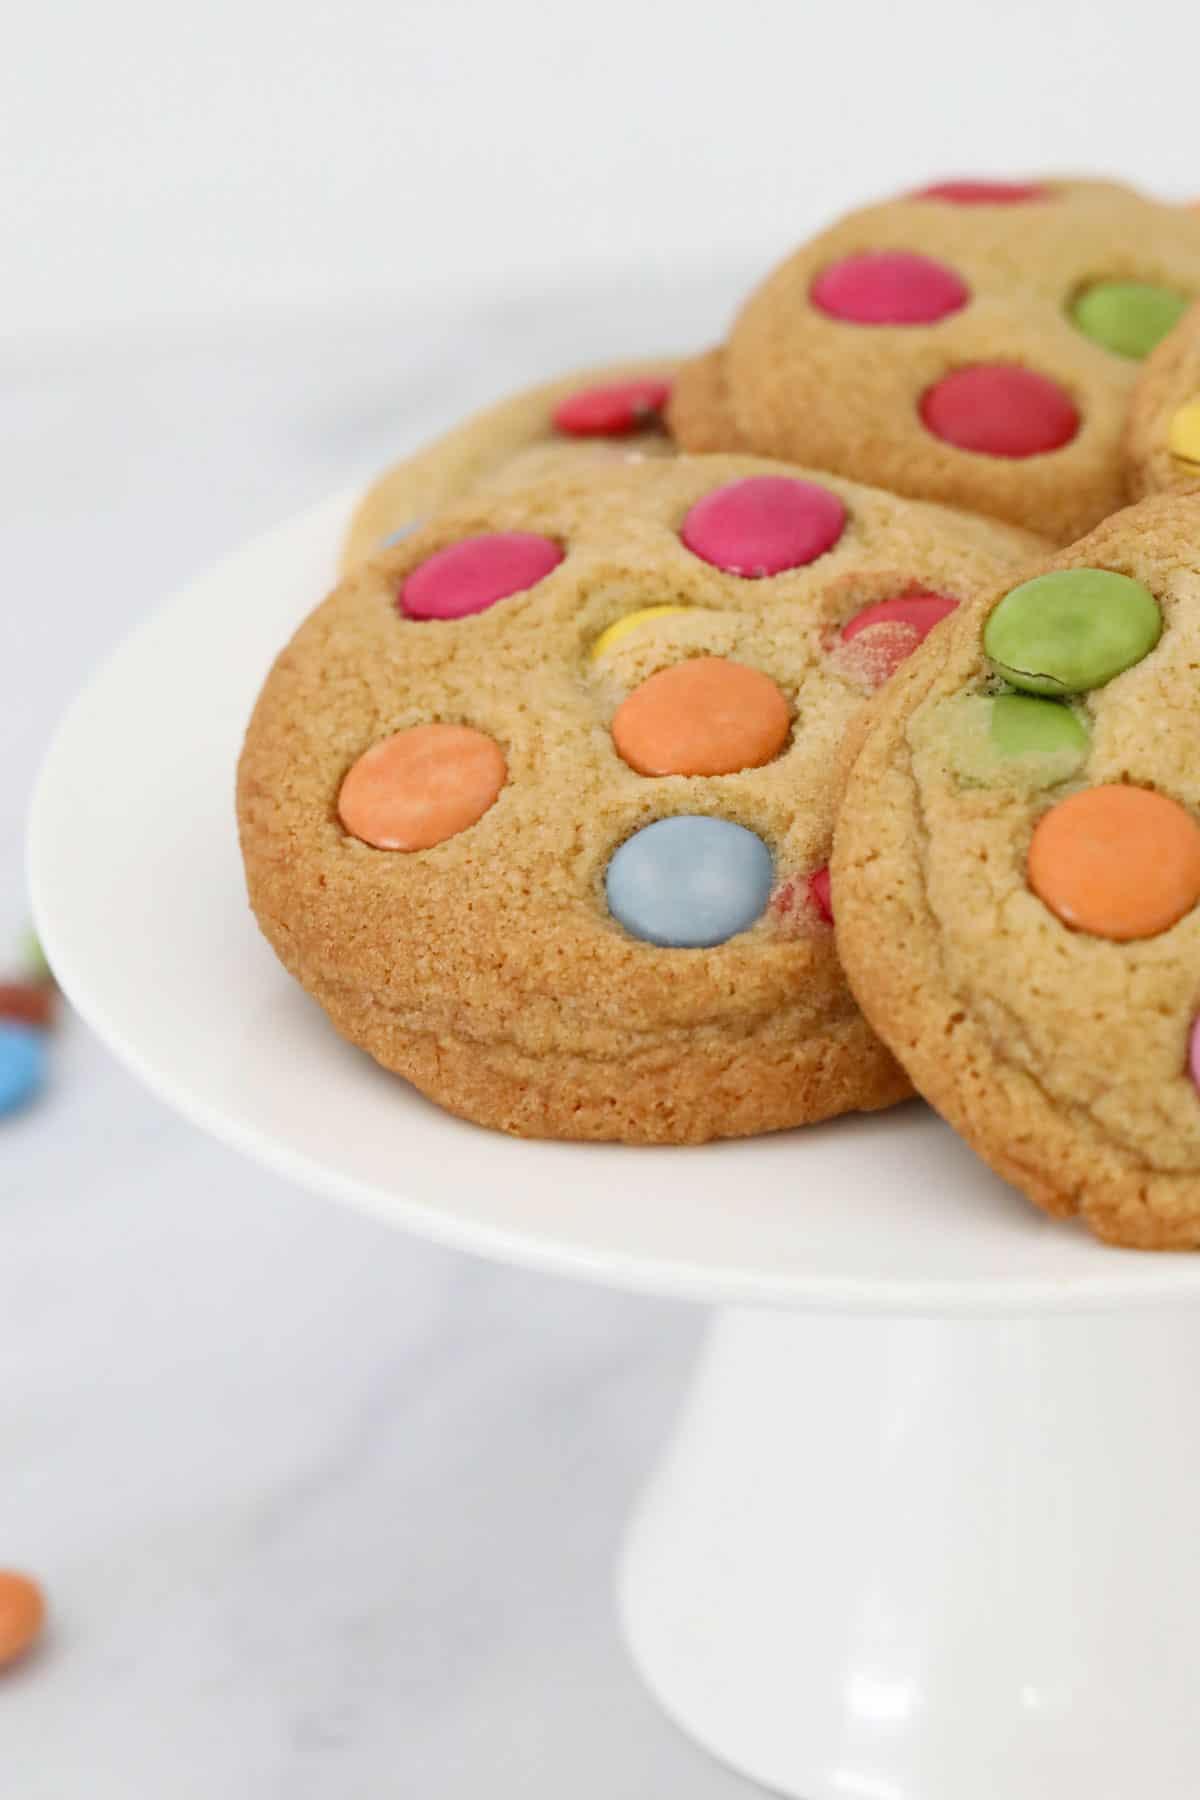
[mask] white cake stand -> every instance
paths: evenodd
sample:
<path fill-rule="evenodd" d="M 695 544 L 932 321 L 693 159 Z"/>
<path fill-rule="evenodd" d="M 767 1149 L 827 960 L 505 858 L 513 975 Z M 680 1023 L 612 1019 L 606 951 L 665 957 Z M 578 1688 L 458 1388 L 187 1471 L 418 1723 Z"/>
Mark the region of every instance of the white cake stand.
<path fill-rule="evenodd" d="M 272 654 L 327 584 L 347 502 L 339 498 L 249 547 L 175 600 L 119 650 L 72 707 L 49 754 L 34 804 L 30 858 L 37 921 L 60 979 L 84 1017 L 153 1088 L 195 1122 L 299 1182 L 449 1244 L 563 1273 L 705 1301 L 721 1309 L 682 1421 L 629 1534 L 619 1583 L 625 1628 L 636 1663 L 667 1712 L 714 1753 L 778 1791 L 808 1800 L 1190 1800 L 1200 1793 L 1200 1403 L 1200 1259 L 1118 1254 L 1038 1217 L 923 1108 L 742 1144 L 670 1152 L 517 1143 L 451 1120 L 343 1044 L 276 965 L 245 909 L 232 814 L 233 767 L 244 721 Z"/>

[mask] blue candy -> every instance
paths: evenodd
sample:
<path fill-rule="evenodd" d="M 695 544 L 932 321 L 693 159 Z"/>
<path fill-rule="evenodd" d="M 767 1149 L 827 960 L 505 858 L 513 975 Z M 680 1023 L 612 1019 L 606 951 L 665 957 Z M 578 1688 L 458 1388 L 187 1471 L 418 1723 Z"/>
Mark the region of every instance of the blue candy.
<path fill-rule="evenodd" d="M 425 521 L 417 517 L 380 540 L 378 547 L 382 549 L 391 548 L 403 541 L 417 531 Z"/>
<path fill-rule="evenodd" d="M 715 946 L 749 927 L 764 912 L 773 882 L 773 859 L 766 845 L 755 833 L 728 821 L 704 816 L 684 815 L 663 819 L 641 829 L 619 847 L 607 866 L 606 893 L 611 912 L 634 937 L 666 947 L 698 948 Z"/>
<path fill-rule="evenodd" d="M 21 1107 L 36 1095 L 44 1083 L 47 1063 L 45 1033 L 33 1027 L 13 1021 L 0 1021 L 0 1117 Z"/>

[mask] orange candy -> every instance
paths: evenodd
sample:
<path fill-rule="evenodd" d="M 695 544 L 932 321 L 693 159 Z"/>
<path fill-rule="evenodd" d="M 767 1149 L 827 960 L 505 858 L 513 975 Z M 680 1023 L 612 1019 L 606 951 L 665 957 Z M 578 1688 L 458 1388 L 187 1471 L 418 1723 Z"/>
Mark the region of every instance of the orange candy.
<path fill-rule="evenodd" d="M 721 775 L 769 763 L 785 745 L 791 723 L 787 703 L 776 683 L 756 669 L 720 658 L 694 658 L 662 670 L 638 686 L 619 707 L 611 728 L 618 753 L 632 768 L 644 775 Z"/>
<path fill-rule="evenodd" d="M 339 794 L 338 813 L 348 833 L 379 849 L 414 851 L 438 845 L 477 822 L 495 801 L 507 777 L 506 761 L 497 743 L 483 733 L 462 725 L 428 724 L 397 732 L 363 754 L 346 775 Z"/>
<path fill-rule="evenodd" d="M 1152 790 L 1115 783 L 1076 792 L 1043 815 L 1034 832 L 1028 856 L 1028 880 L 1033 891 L 1065 924 L 1090 934 L 1118 941 L 1145 939 L 1168 929 L 1200 900 L 1200 827 L 1181 804 Z"/>
<path fill-rule="evenodd" d="M 0 1668 L 14 1662 L 29 1650 L 40 1633 L 45 1618 L 45 1605 L 41 1589 L 32 1579 L 16 1571 L 0 1570 Z"/>

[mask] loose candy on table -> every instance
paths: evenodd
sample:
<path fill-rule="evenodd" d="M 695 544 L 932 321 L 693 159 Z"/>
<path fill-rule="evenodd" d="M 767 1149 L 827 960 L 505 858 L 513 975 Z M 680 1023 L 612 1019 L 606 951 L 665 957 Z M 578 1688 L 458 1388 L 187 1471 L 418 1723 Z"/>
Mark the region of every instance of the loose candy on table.
<path fill-rule="evenodd" d="M 1161 635 L 1162 617 L 1154 597 L 1142 583 L 1108 570 L 1079 568 L 1040 575 L 1010 591 L 989 616 L 983 635 L 984 650 L 1002 675 L 1015 687 L 1038 694 L 1080 693 L 1101 686 L 1148 654 Z"/>
<path fill-rule="evenodd" d="M 0 1669 L 13 1664 L 31 1649 L 42 1631 L 46 1613 L 45 1600 L 40 1586 L 28 1576 L 17 1571 L 0 1569 Z"/>
<path fill-rule="evenodd" d="M 53 1025 L 57 1011 L 58 995 L 56 986 L 50 981 L 0 983 L 0 1021 L 13 1021 L 47 1030 Z"/>
<path fill-rule="evenodd" d="M 453 620 L 481 613 L 501 600 L 533 587 L 563 562 L 563 546 L 543 536 L 525 532 L 504 532 L 478 535 L 455 542 L 433 555 L 410 573 L 401 588 L 397 605 L 408 618 L 423 620 Z"/>
<path fill-rule="evenodd" d="M 1072 320 L 1084 334 L 1107 349 L 1131 359 L 1141 359 L 1148 355 L 1179 321 L 1190 303 L 1186 296 L 1160 285 L 1127 281 L 1108 281 L 1091 285 L 1075 299 L 1070 310 Z"/>
<path fill-rule="evenodd" d="M 970 299 L 970 289 L 955 270 L 926 256 L 908 251 L 868 251 L 844 258 L 823 270 L 813 282 L 809 296 L 818 310 L 839 321 L 871 326 L 932 324 L 960 310 Z"/>
<path fill-rule="evenodd" d="M 750 927 L 762 914 L 770 897 L 774 861 L 765 843 L 753 832 L 728 820 L 696 815 L 675 815 L 643 827 L 621 845 L 610 860 L 604 881 L 611 914 L 634 937 L 666 948 L 712 948 Z"/>
<path fill-rule="evenodd" d="M 31 929 L 25 933 L 22 948 L 22 959 L 30 980 L 37 982 L 53 982 L 53 974 L 40 941 L 36 933 Z"/>
<path fill-rule="evenodd" d="M 338 797 L 338 814 L 347 832 L 372 847 L 392 851 L 414 851 L 434 847 L 475 824 L 494 803 L 508 775 L 504 755 L 493 739 L 472 728 L 453 724 L 437 723 L 408 728 L 384 739 L 359 757 L 344 779 Z"/>
<path fill-rule="evenodd" d="M 847 524 L 846 506 L 834 492 L 813 483 L 782 476 L 752 476 L 714 490 L 690 507 L 679 532 L 685 547 L 714 567 L 743 578 L 763 578 L 810 564 L 837 544 Z"/>
<path fill-rule="evenodd" d="M 1073 793 L 1044 814 L 1035 828 L 1028 853 L 1027 873 L 1031 889 L 1062 922 L 1081 932 L 1118 941 L 1132 941 L 1157 935 L 1179 921 L 1200 899 L 1200 827 L 1181 804 L 1156 791 L 1123 784 L 1108 784 Z"/>
<path fill-rule="evenodd" d="M 960 449 L 1003 458 L 1018 459 L 1054 451 L 1069 443 L 1078 433 L 1081 417 L 1070 395 L 1052 379 L 1016 363 L 969 364 L 946 375 L 923 394 L 920 407 L 922 422 L 933 435 Z"/>
<path fill-rule="evenodd" d="M 590 651 L 591 660 L 599 660 L 629 635 L 649 621 L 697 610 L 692 607 L 676 604 L 660 604 L 639 609 L 620 618 L 601 632 L 592 645 Z"/>
<path fill-rule="evenodd" d="M 764 765 L 774 759 L 786 743 L 790 728 L 789 704 L 774 681 L 757 669 L 719 657 L 695 657 L 661 670 L 630 692 L 613 718 L 612 733 L 617 751 L 629 766 L 645 776 L 717 776 Z"/>
<path fill-rule="evenodd" d="M 1168 447 L 1173 455 L 1185 461 L 1200 464 L 1200 399 L 1187 402 L 1173 414 L 1168 429 Z"/>
<path fill-rule="evenodd" d="M 34 1099 L 44 1085 L 47 1071 L 47 1048 L 45 1031 L 29 1024 L 13 1020 L 0 1020 L 0 1117 L 16 1111 Z"/>
<path fill-rule="evenodd" d="M 625 436 L 645 428 L 659 418 L 669 399 L 670 383 L 662 378 L 648 377 L 585 389 L 572 394 L 558 404 L 553 413 L 553 423 L 560 432 L 575 436 Z"/>

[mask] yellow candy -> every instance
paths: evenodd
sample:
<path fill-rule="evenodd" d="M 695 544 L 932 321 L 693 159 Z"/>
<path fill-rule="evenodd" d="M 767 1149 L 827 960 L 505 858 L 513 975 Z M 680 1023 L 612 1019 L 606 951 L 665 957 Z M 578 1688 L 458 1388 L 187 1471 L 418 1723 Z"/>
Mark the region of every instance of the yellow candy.
<path fill-rule="evenodd" d="M 602 632 L 592 646 L 590 654 L 593 660 L 603 656 L 628 634 L 642 623 L 652 619 L 691 611 L 689 607 L 673 604 L 662 604 L 637 610 L 619 619 Z"/>
<path fill-rule="evenodd" d="M 1200 463 L 1200 400 L 1194 400 L 1184 405 L 1175 412 L 1170 422 L 1168 440 L 1169 448 L 1174 455 L 1190 462 Z"/>

